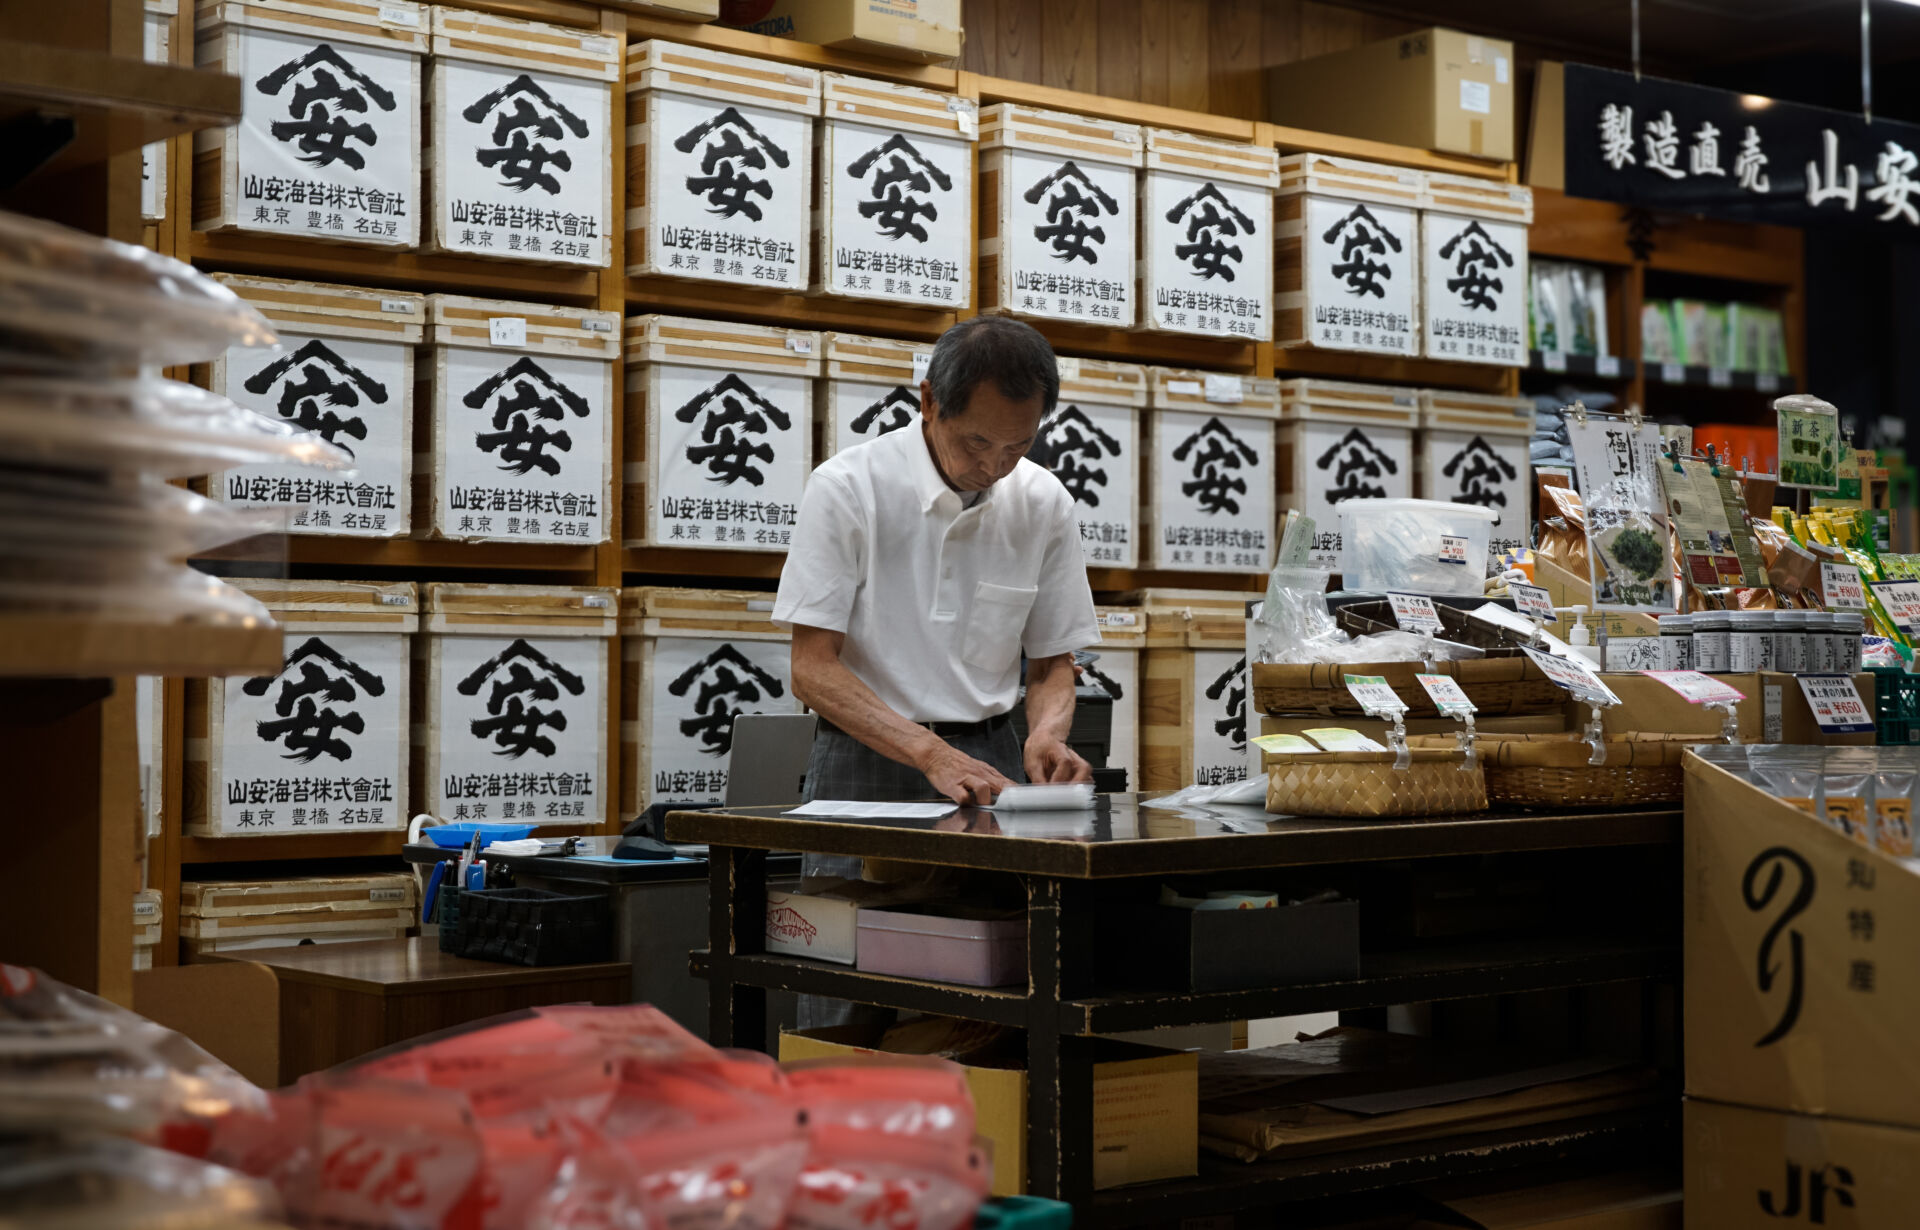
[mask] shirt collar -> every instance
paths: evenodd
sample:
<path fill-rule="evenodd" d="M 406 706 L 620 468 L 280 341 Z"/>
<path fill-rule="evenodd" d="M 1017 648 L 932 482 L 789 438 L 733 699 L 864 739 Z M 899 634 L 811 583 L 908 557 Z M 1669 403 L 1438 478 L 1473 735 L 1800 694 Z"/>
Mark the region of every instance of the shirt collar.
<path fill-rule="evenodd" d="M 920 425 L 912 430 L 913 442 L 908 448 L 909 464 L 914 473 L 914 480 L 923 513 L 931 510 L 943 495 L 952 495 L 963 510 L 968 507 L 965 494 L 955 491 L 942 476 L 934 460 L 930 443 L 927 439 L 924 426 Z M 980 508 L 991 500 L 999 483 L 978 494 L 971 507 Z"/>

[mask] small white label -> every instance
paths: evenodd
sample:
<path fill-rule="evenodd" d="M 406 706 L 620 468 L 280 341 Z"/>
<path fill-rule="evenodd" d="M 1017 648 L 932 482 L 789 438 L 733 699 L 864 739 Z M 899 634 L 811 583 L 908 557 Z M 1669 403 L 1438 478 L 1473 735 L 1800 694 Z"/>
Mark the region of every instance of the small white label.
<path fill-rule="evenodd" d="M 1867 606 L 1859 569 L 1853 565 L 1822 562 L 1822 595 L 1827 609 L 1854 610 L 1864 610 Z"/>
<path fill-rule="evenodd" d="M 1682 384 L 1686 381 L 1685 365 L 1671 362 L 1665 362 L 1660 365 L 1660 378 L 1664 383 L 1673 384 Z"/>
<path fill-rule="evenodd" d="M 1369 716 L 1389 718 L 1396 714 L 1404 714 L 1408 707 L 1382 676 L 1344 675 L 1344 682 L 1349 692 Z"/>
<path fill-rule="evenodd" d="M 392 606 L 411 606 L 412 599 L 405 594 L 393 593 L 383 593 L 377 596 L 381 605 Z"/>
<path fill-rule="evenodd" d="M 1202 395 L 1204 386 L 1198 381 L 1179 379 L 1174 379 L 1167 382 L 1167 388 L 1170 395 L 1183 396 L 1197 396 Z"/>
<path fill-rule="evenodd" d="M 1828 733 L 1871 733 L 1876 729 L 1873 715 L 1866 708 L 1850 676 L 1843 674 L 1801 675 L 1797 677 L 1805 699 L 1822 731 Z"/>
<path fill-rule="evenodd" d="M 1442 628 L 1441 620 L 1431 599 L 1423 595 L 1389 591 L 1389 597 L 1397 624 L 1403 630 L 1414 633 L 1440 633 Z"/>
<path fill-rule="evenodd" d="M 1303 733 L 1322 749 L 1329 752 L 1383 752 L 1387 750 L 1383 745 L 1349 728 L 1316 728 Z"/>
<path fill-rule="evenodd" d="M 1079 379 L 1081 372 L 1081 362 L 1079 358 L 1056 356 L 1057 376 L 1060 381 L 1065 382 Z"/>
<path fill-rule="evenodd" d="M 1438 561 L 1444 564 L 1457 564 L 1463 566 L 1467 563 L 1469 540 L 1464 537 L 1442 535 L 1439 548 Z"/>
<path fill-rule="evenodd" d="M 489 321 L 489 340 L 493 346 L 511 346 L 522 347 L 526 345 L 526 319 L 522 317 L 491 317 Z"/>
<path fill-rule="evenodd" d="M 134 915 L 135 919 L 154 917 L 158 916 L 160 912 L 160 903 L 153 901 L 135 901 L 134 906 Z"/>
<path fill-rule="evenodd" d="M 1460 106 L 1463 111 L 1486 115 L 1491 113 L 1491 87 L 1488 83 L 1462 80 L 1460 84 Z"/>
<path fill-rule="evenodd" d="M 1619 356 L 1606 354 L 1595 356 L 1594 362 L 1596 374 L 1603 377 L 1619 377 L 1621 370 Z"/>
<path fill-rule="evenodd" d="M 1400 392 L 1394 394 L 1393 399 L 1394 406 L 1411 406 L 1415 404 L 1415 396 L 1411 393 Z"/>
<path fill-rule="evenodd" d="M 1101 626 L 1110 627 L 1134 627 L 1138 625 L 1138 614 L 1130 612 L 1109 612 L 1100 614 L 1099 619 Z"/>
<path fill-rule="evenodd" d="M 1507 57 L 1498 55 L 1494 57 L 1495 77 L 1495 83 L 1501 85 L 1509 84 L 1509 62 Z"/>
<path fill-rule="evenodd" d="M 606 595 L 587 595 L 582 598 L 582 607 L 596 609 L 604 609 L 608 607 L 609 601 Z"/>
<path fill-rule="evenodd" d="M 1763 686 L 1762 742 L 1776 743 L 1781 741 L 1783 736 L 1783 687 L 1778 684 L 1768 684 Z"/>
<path fill-rule="evenodd" d="M 965 138 L 972 139 L 977 135 L 977 119 L 973 111 L 969 110 L 955 111 L 956 125 L 960 134 Z"/>
<path fill-rule="evenodd" d="M 750 599 L 746 604 L 748 612 L 771 612 L 774 608 L 774 601 L 770 599 Z"/>
<path fill-rule="evenodd" d="M 419 12 L 415 9 L 391 5 L 381 5 L 379 11 L 379 19 L 382 24 L 417 29 L 419 25 Z"/>
<path fill-rule="evenodd" d="M 1555 372 L 1565 372 L 1567 368 L 1566 356 L 1563 351 L 1541 351 L 1541 365 L 1544 370 Z"/>
<path fill-rule="evenodd" d="M 1620 701 L 1595 674 L 1590 664 L 1582 659 L 1560 657 L 1522 646 L 1524 652 L 1552 682 L 1566 689 L 1578 699 L 1603 706 L 1617 705 Z"/>
<path fill-rule="evenodd" d="M 1136 130 L 1128 128 L 1117 128 L 1112 132 L 1115 139 L 1125 144 L 1134 145 L 1138 143 L 1139 137 Z"/>
<path fill-rule="evenodd" d="M 801 354 L 810 354 L 812 350 L 812 342 L 810 338 L 790 334 L 785 340 L 785 345 L 790 351 Z"/>
<path fill-rule="evenodd" d="M 1708 370 L 1708 383 L 1710 387 L 1719 388 L 1730 388 L 1732 384 L 1731 373 L 1728 369 L 1715 367 Z"/>
<path fill-rule="evenodd" d="M 1746 699 L 1744 694 L 1717 678 L 1694 670 L 1651 670 L 1640 672 L 1662 683 L 1692 704 L 1736 702 Z"/>
<path fill-rule="evenodd" d="M 1449 676 L 1433 674 L 1417 674 L 1416 678 L 1442 715 L 1449 717 L 1461 716 L 1477 712 L 1477 708 L 1455 679 Z"/>
<path fill-rule="evenodd" d="M 613 329 L 612 322 L 603 319 L 593 318 L 583 318 L 581 323 L 584 331 L 599 333 L 611 333 Z"/>
<path fill-rule="evenodd" d="M 1889 617 L 1901 631 L 1913 636 L 1920 625 L 1920 582 L 1909 581 L 1871 582 L 1871 589 L 1886 610 Z"/>
<path fill-rule="evenodd" d="M 368 895 L 368 900 L 372 902 L 404 902 L 408 895 L 408 890 L 402 886 L 382 887 L 370 889 Z"/>
<path fill-rule="evenodd" d="M 412 300 L 382 298 L 380 308 L 383 313 L 410 315 L 414 313 L 414 304 Z"/>
<path fill-rule="evenodd" d="M 1244 390 L 1241 378 L 1236 375 L 1209 374 L 1205 377 L 1204 390 L 1204 397 L 1207 402 L 1215 404 L 1238 404 L 1244 401 Z"/>
<path fill-rule="evenodd" d="M 931 352 L 914 352 L 913 357 L 913 382 L 916 386 L 926 380 L 932 356 Z"/>
<path fill-rule="evenodd" d="M 1770 393 L 1777 392 L 1780 387 L 1780 380 L 1778 375 L 1774 373 L 1756 373 L 1755 378 L 1755 385 L 1757 390 Z"/>
<path fill-rule="evenodd" d="M 1555 618 L 1550 593 L 1544 587 L 1510 581 L 1508 588 L 1518 610 L 1522 615 L 1533 616 L 1550 621 Z"/>

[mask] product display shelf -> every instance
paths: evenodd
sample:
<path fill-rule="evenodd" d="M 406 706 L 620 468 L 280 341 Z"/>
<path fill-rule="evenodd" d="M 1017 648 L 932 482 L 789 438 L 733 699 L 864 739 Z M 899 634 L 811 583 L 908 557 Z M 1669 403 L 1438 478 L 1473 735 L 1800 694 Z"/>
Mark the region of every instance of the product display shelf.
<path fill-rule="evenodd" d="M 1777 395 L 1795 391 L 1799 384 L 1792 376 L 1670 363 L 1648 363 L 1644 379 L 1650 384 L 1696 388 L 1723 389 Z"/>
<path fill-rule="evenodd" d="M 1620 382 L 1630 383 L 1639 377 L 1639 364 L 1634 360 L 1616 354 L 1601 356 L 1531 350 L 1529 354 L 1529 364 L 1524 374 L 1530 376 L 1547 376 L 1581 381 Z"/>

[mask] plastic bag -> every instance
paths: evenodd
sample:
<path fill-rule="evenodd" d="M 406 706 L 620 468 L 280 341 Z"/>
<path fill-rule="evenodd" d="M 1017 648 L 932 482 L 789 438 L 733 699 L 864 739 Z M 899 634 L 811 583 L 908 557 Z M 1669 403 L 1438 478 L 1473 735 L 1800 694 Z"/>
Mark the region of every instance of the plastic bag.
<path fill-rule="evenodd" d="M 1140 805 L 1146 807 L 1173 809 L 1211 805 L 1248 805 L 1265 806 L 1267 782 L 1263 776 L 1254 776 L 1223 785 L 1198 785 L 1186 787 L 1166 795 L 1141 800 Z"/>
<path fill-rule="evenodd" d="M 479 1132 L 460 1093 L 372 1081 L 321 1076 L 302 1083 L 312 1107 L 310 1163 L 291 1173 L 282 1193 L 293 1219 L 301 1224 L 351 1226 L 364 1230 L 483 1230 L 482 1149 Z"/>
<path fill-rule="evenodd" d="M 87 571 L 86 561 L 77 561 L 64 573 L 57 562 L 40 576 L 20 576 L 17 564 L 0 577 L 0 609 L 46 615 L 75 614 L 106 622 L 137 622 L 175 621 L 246 627 L 272 623 L 271 613 L 262 603 L 235 587 L 184 565 L 150 561 L 143 569 Z"/>
<path fill-rule="evenodd" d="M 1259 639 L 1254 661 L 1265 663 L 1315 660 L 1295 655 L 1311 653 L 1310 645 L 1344 639 L 1327 607 L 1325 597 L 1332 570 L 1322 565 L 1273 568 L 1258 618 Z"/>
<path fill-rule="evenodd" d="M 233 1230 L 251 1221 L 278 1222 L 281 1204 L 270 1186 L 224 1168 L 125 1139 L 108 1137 L 79 1140 L 51 1140 L 0 1148 L 0 1227 L 32 1227 L 36 1230 L 192 1230 L 202 1226 Z"/>
<path fill-rule="evenodd" d="M 65 556 L 78 552 L 136 553 L 164 558 L 184 558 L 257 535 L 287 531 L 289 527 L 289 509 L 241 509 L 162 482 L 139 479 L 115 483 L 97 477 L 14 471 L 0 466 L 0 555 L 23 557 Z"/>

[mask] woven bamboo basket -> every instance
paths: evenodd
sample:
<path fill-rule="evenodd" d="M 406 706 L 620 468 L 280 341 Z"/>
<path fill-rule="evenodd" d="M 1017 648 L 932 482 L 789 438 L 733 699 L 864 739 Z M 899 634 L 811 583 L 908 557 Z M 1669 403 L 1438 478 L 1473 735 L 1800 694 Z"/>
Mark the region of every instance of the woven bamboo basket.
<path fill-rule="evenodd" d="M 1477 743 L 1490 803 L 1495 806 L 1544 807 L 1600 807 L 1677 804 L 1682 800 L 1683 779 L 1681 763 L 1687 748 L 1704 741 L 1702 736 L 1647 732 L 1633 732 L 1606 737 L 1607 761 L 1598 766 L 1587 763 L 1592 750 L 1579 734 L 1480 735 Z M 1453 736 L 1418 736 L 1408 740 L 1414 748 L 1453 747 Z"/>
<path fill-rule="evenodd" d="M 1273 716 L 1307 713 L 1329 716 L 1363 716 L 1363 711 L 1344 684 L 1345 674 L 1383 676 L 1408 708 L 1408 717 L 1436 717 L 1441 715 L 1415 675 L 1426 672 L 1423 664 L 1415 662 L 1332 664 L 1255 664 L 1251 667 L 1253 698 L 1258 710 Z M 1439 662 L 1433 672 L 1454 677 L 1481 715 L 1525 715 L 1557 711 L 1566 703 L 1566 692 L 1548 679 L 1530 660 L 1523 657 Z"/>
<path fill-rule="evenodd" d="M 1274 758 L 1268 773 L 1267 811 L 1286 815 L 1375 817 L 1448 814 L 1483 811 L 1487 806 L 1487 785 L 1481 770 L 1462 771 L 1463 753 L 1453 748 L 1424 747 L 1412 752 L 1412 763 L 1405 769 L 1395 769 L 1392 752 L 1355 752 L 1300 754 Z"/>

